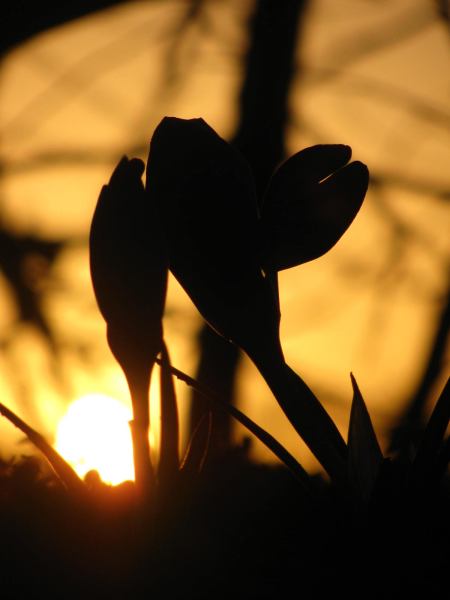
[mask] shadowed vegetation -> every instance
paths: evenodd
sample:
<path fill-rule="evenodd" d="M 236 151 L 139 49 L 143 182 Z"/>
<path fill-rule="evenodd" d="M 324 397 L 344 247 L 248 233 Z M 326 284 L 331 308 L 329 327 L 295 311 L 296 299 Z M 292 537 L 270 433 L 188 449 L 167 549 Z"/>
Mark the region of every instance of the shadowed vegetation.
<path fill-rule="evenodd" d="M 107 341 L 128 382 L 133 410 L 131 425 L 136 480 L 113 487 L 105 485 L 94 471 L 81 480 L 43 437 L 2 404 L 0 412 L 42 452 L 52 470 L 30 459 L 0 463 L 0 500 L 4 585 L 12 597 L 22 597 L 30 585 L 51 597 L 166 598 L 289 598 L 294 590 L 300 597 L 344 593 L 358 599 L 367 585 L 381 597 L 421 591 L 428 599 L 444 591 L 448 561 L 448 439 L 446 435 L 450 413 L 450 388 L 447 382 L 420 441 L 406 440 L 409 449 L 388 457 L 383 455 L 362 395 L 354 376 L 347 442 L 344 440 L 320 402 L 300 376 L 285 363 L 279 336 L 278 271 L 313 259 L 328 251 L 348 228 L 362 204 L 368 184 L 368 169 L 360 162 L 349 163 L 352 151 L 346 146 L 318 146 L 298 152 L 274 172 L 263 202 L 258 202 L 251 171 L 244 158 L 201 120 L 163 119 L 153 136 L 143 185 L 144 164 L 135 159 L 123 158 L 100 194 L 90 231 L 90 262 L 93 285 L 99 308 L 107 324 Z M 252 359 L 289 421 L 320 462 L 328 476 L 310 476 L 278 440 L 221 397 L 221 389 L 210 389 L 171 365 L 162 325 L 168 268 L 175 275 L 209 325 L 228 342 L 240 348 Z M 244 447 L 214 452 L 211 420 L 206 414 L 195 430 L 182 458 L 180 454 L 178 411 L 174 375 L 198 391 L 212 411 L 223 411 L 236 419 L 273 452 L 280 462 L 276 467 L 252 464 Z M 150 456 L 148 437 L 151 427 L 148 389 L 155 362 L 160 366 L 160 443 L 156 460 Z"/>
<path fill-rule="evenodd" d="M 90 232 L 90 267 L 98 307 L 106 323 L 108 345 L 127 378 L 133 412 L 130 427 L 134 451 L 135 480 L 109 487 L 94 470 L 82 480 L 41 434 L 1 403 L 0 414 L 23 433 L 45 460 L 25 456 L 0 461 L 1 598 L 236 598 L 249 599 L 405 597 L 442 598 L 447 593 L 449 567 L 449 436 L 450 389 L 448 381 L 427 419 L 425 407 L 443 370 L 449 326 L 447 293 L 422 376 L 382 449 L 365 402 L 366 382 L 351 375 L 353 399 L 341 399 L 349 423 L 346 437 L 329 417 L 322 398 L 286 363 L 278 332 L 281 320 L 277 272 L 316 259 L 330 250 L 351 224 L 363 202 L 368 184 L 368 168 L 352 159 L 350 146 L 325 143 L 306 148 L 287 159 L 285 133 L 295 128 L 321 142 L 329 141 L 329 123 L 311 122 L 288 101 L 294 84 L 311 90 L 331 81 L 341 81 L 342 100 L 347 102 L 346 86 L 401 108 L 404 114 L 389 135 L 403 139 L 405 114 L 423 124 L 448 126 L 445 111 L 415 94 L 358 69 L 358 60 L 410 40 L 429 26 L 431 17 L 419 2 L 380 27 L 378 21 L 331 45 L 323 65 L 305 66 L 296 54 L 311 4 L 308 0 L 257 0 L 249 11 L 242 81 L 237 100 L 237 123 L 229 145 L 203 120 L 164 119 L 155 130 L 147 163 L 124 156 L 100 193 Z M 145 156 L 147 149 L 140 135 L 158 111 L 177 95 L 201 52 L 195 44 L 227 37 L 206 0 L 189 0 L 162 34 L 156 22 L 144 23 L 69 66 L 68 72 L 50 81 L 57 99 L 39 93 L 12 120 L 31 136 L 77 89 L 99 81 L 111 66 L 133 59 L 135 49 L 168 36 L 158 94 L 144 98 L 142 114 L 134 115 L 127 154 Z M 2 220 L 0 234 L 0 265 L 15 302 L 17 323 L 31 323 L 52 351 L 54 377 L 65 383 L 59 366 L 61 347 L 43 305 L 43 289 L 36 283 L 54 264 L 68 240 L 49 240 L 8 230 Z M 379 283 L 376 294 L 404 278 L 406 241 L 419 241 L 432 254 L 436 249 L 382 198 L 389 183 L 443 201 L 450 197 L 443 183 L 419 172 L 407 174 L 375 165 L 371 169 L 372 199 L 386 226 L 387 263 L 383 272 L 366 273 L 367 262 L 342 264 L 338 275 L 360 269 Z M 235 407 L 234 388 L 237 362 L 243 352 L 251 359 L 273 394 L 275 409 L 284 414 L 323 467 L 321 474 L 310 474 L 277 438 Z M 198 338 L 202 356 L 194 378 L 172 365 L 162 328 L 169 268 L 205 320 Z M 7 5 L 8 31 L 2 41 L 3 52 L 42 30 L 118 2 L 80 2 Z M 77 147 L 51 147 L 15 160 L 4 156 L 3 172 L 24 173 L 43 166 L 113 163 L 119 150 L 113 145 Z M 174 377 L 191 388 L 193 402 L 187 447 L 180 444 L 179 398 L 175 394 Z M 160 379 L 160 423 L 150 422 L 149 387 L 152 376 Z M 273 466 L 252 463 L 250 449 L 256 438 L 278 459 Z M 98 96 L 96 108 L 117 118 L 121 108 L 114 98 Z M 240 446 L 232 443 L 231 421 L 244 425 L 249 435 Z M 443 0 L 433 5 L 448 26 L 448 11 Z M 149 433 L 158 431 L 159 447 L 150 453 Z M 405 154 L 414 165 L 413 146 L 406 137 Z M 219 52 L 236 53 L 233 43 L 219 45 Z M 12 360 L 7 370 L 12 381 L 19 370 Z M 23 389 L 21 410 L 32 405 Z M 5 352 L 16 331 L 1 340 Z M 385 379 L 387 396 L 392 383 Z"/>

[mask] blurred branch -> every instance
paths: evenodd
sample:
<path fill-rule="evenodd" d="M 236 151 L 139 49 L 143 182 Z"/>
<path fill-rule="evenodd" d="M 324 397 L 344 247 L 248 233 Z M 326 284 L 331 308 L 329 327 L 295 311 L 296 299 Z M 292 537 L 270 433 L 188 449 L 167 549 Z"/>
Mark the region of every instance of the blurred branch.
<path fill-rule="evenodd" d="M 0 226 L 0 272 L 4 277 L 15 306 L 16 314 L 9 328 L 0 335 L 0 351 L 5 362 L 5 374 L 15 391 L 16 398 L 29 413 L 34 410 L 29 380 L 26 357 L 17 358 L 14 353 L 15 341 L 22 324 L 29 325 L 40 336 L 49 352 L 49 360 L 48 364 L 53 381 L 57 384 L 62 394 L 67 393 L 67 388 L 60 360 L 61 356 L 60 348 L 49 319 L 44 310 L 44 297 L 47 290 L 42 284 L 49 275 L 50 271 L 66 242 L 61 240 L 47 240 L 32 236 L 25 236 L 12 233 Z"/>
<path fill-rule="evenodd" d="M 36 284 L 36 279 L 41 278 L 49 270 L 62 246 L 62 242 L 54 242 L 30 236 L 18 236 L 0 228 L 0 268 L 7 280 L 13 293 L 18 311 L 18 321 L 31 323 L 44 336 L 53 352 L 55 351 L 54 339 L 49 325 L 41 307 L 41 298 L 42 292 Z"/>
<path fill-rule="evenodd" d="M 380 97 L 387 102 L 394 102 L 402 105 L 410 112 L 416 116 L 446 129 L 450 129 L 450 113 L 440 109 L 408 91 L 403 89 L 388 82 L 375 80 L 357 73 L 346 71 L 340 68 L 333 68 L 321 67 L 308 70 L 305 73 L 305 85 L 310 85 L 314 86 L 316 82 L 315 77 L 318 72 L 325 78 L 335 79 L 341 77 L 347 77 L 347 80 L 338 82 L 340 85 L 344 85 L 350 88 L 352 92 L 356 92 L 363 95 Z M 326 83 L 323 79 L 321 83 Z"/>
<path fill-rule="evenodd" d="M 63 165 L 68 167 L 104 165 L 108 166 L 117 161 L 123 149 L 99 148 L 88 149 L 83 147 L 69 149 L 63 147 L 53 149 L 49 151 L 36 153 L 19 161 L 9 161 L 5 158 L 0 167 L 3 175 L 16 175 L 44 168 L 51 168 Z M 450 200 L 450 190 L 444 185 L 434 181 L 416 178 L 400 173 L 388 172 L 371 172 L 371 184 L 378 185 L 394 185 L 403 189 L 429 195 L 440 200 Z M 131 156 L 144 156 L 147 151 L 147 144 L 138 142 L 129 146 L 128 150 Z"/>
<path fill-rule="evenodd" d="M 407 453 L 409 448 L 405 447 L 410 440 L 418 441 L 424 428 L 425 408 L 435 384 L 443 369 L 445 360 L 445 355 L 448 343 L 450 326 L 450 287 L 449 289 L 437 325 L 429 356 L 415 393 L 408 404 L 404 413 L 400 416 L 391 436 L 391 450 Z"/>
<path fill-rule="evenodd" d="M 68 0 L 56 3 L 49 0 L 42 0 L 38 2 L 9 0 L 2 4 L 2 13 L 3 23 L 2 34 L 0 38 L 0 56 L 14 47 L 26 41 L 33 36 L 53 27 L 121 3 L 124 0 Z"/>
<path fill-rule="evenodd" d="M 433 0 L 436 5 L 437 11 L 440 17 L 445 21 L 447 25 L 450 23 L 450 4 L 449 0 Z"/>
<path fill-rule="evenodd" d="M 9 135 L 14 131 L 14 139 L 20 139 L 20 134 L 28 140 L 31 134 L 35 134 L 48 118 L 65 107 L 68 102 L 72 102 L 79 94 L 84 94 L 98 83 L 99 79 L 128 61 L 142 51 L 146 51 L 151 34 L 157 35 L 157 39 L 164 39 L 171 36 L 173 32 L 172 23 L 166 28 L 161 28 L 159 22 L 144 21 L 98 47 L 69 66 L 61 75 L 51 79 L 50 83 L 41 91 L 37 94 L 8 121 L 2 126 L 1 135 Z M 112 110 L 116 105 L 114 97 L 108 96 L 100 98 L 97 90 L 90 99 L 90 107 L 103 114 L 111 114 Z M 36 62 L 38 55 L 32 57 Z"/>
<path fill-rule="evenodd" d="M 406 191 L 410 191 L 424 195 L 431 196 L 439 200 L 446 201 L 450 199 L 450 189 L 439 183 L 439 182 L 416 179 L 410 176 L 404 174 L 378 171 L 379 172 L 371 173 L 371 185 L 386 186 L 394 186 L 402 188 Z"/>
<path fill-rule="evenodd" d="M 200 27 L 206 28 L 207 23 L 204 12 L 205 0 L 191 0 L 186 3 L 186 8 L 179 21 L 175 26 L 172 37 L 172 41 L 167 50 L 165 62 L 164 78 L 163 89 L 168 90 L 179 78 L 182 46 L 187 32 L 192 25 Z M 184 62 L 191 65 L 192 55 L 195 50 L 195 45 L 191 45 L 190 51 L 186 53 L 189 56 L 184 56 Z"/>
<path fill-rule="evenodd" d="M 437 21 L 432 10 L 427 9 L 426 4 L 420 3 L 413 6 L 409 3 L 398 19 L 394 19 L 390 22 L 383 23 L 382 27 L 375 27 L 371 26 L 361 31 L 358 36 L 349 40 L 347 34 L 344 40 L 340 40 L 329 48 L 328 53 L 331 62 L 330 69 L 314 71 L 310 77 L 310 82 L 317 85 L 327 83 L 334 78 L 340 75 L 346 67 L 351 66 L 357 62 L 379 51 L 385 51 L 391 47 L 397 46 L 407 40 L 421 32 Z"/>
<path fill-rule="evenodd" d="M 45 168 L 50 168 L 62 166 L 74 167 L 83 166 L 95 166 L 102 165 L 109 166 L 117 161 L 120 156 L 124 152 L 122 148 L 113 149 L 109 148 L 73 148 L 69 149 L 63 147 L 36 153 L 19 161 L 13 161 L 3 160 L 1 167 L 2 175 L 15 175 Z M 142 155 L 148 151 L 148 144 L 140 143 L 135 145 L 131 145 L 129 149 L 134 155 Z"/>
<path fill-rule="evenodd" d="M 398 214 L 392 207 L 391 203 L 380 194 L 387 188 L 387 184 L 376 179 L 372 185 L 373 189 L 376 193 L 373 196 L 373 205 L 381 214 L 385 222 L 389 224 L 395 236 L 411 242 L 412 240 L 423 247 L 422 248 L 433 253 L 435 258 L 443 262 L 447 272 L 449 256 L 447 252 L 438 251 L 435 246 L 435 237 L 428 235 L 419 227 L 415 226 L 407 221 L 407 217 Z"/>
<path fill-rule="evenodd" d="M 170 22 L 164 36 L 159 35 L 160 39 L 164 37 L 167 42 L 164 54 L 161 60 L 164 68 L 159 75 L 159 80 L 148 87 L 144 98 L 141 104 L 142 109 L 134 114 L 128 125 L 131 139 L 135 131 L 146 131 L 150 123 L 156 123 L 160 117 L 160 110 L 162 106 L 168 105 L 178 91 L 178 86 L 182 81 L 184 84 L 194 70 L 196 62 L 200 54 L 199 50 L 200 44 L 199 35 L 189 35 L 195 27 L 202 33 L 210 33 L 209 22 L 205 8 L 206 4 L 205 0 L 189 0 L 184 3 L 184 9 L 174 22 Z M 127 149 L 128 153 L 132 149 Z"/>

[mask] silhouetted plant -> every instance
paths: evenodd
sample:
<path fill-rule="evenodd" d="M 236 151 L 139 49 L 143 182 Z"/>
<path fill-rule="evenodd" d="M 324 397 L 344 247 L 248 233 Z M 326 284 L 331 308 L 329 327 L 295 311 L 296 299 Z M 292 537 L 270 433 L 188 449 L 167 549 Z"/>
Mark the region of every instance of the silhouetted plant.
<path fill-rule="evenodd" d="M 394 494 L 409 502 L 415 497 L 423 498 L 430 494 L 434 494 L 447 469 L 449 460 L 448 451 L 449 438 L 444 440 L 450 417 L 450 380 L 448 380 L 437 401 L 419 444 L 415 444 L 414 434 L 411 435 L 410 446 L 410 458 L 406 462 L 403 458 L 400 465 L 395 457 L 383 457 L 369 414 L 360 390 L 353 375 L 351 375 L 354 395 L 351 410 L 348 436 L 349 458 L 349 479 L 354 500 L 361 506 L 368 507 L 372 502 L 388 502 Z M 396 477 L 392 480 L 392 468 L 396 469 Z"/>
<path fill-rule="evenodd" d="M 162 328 L 168 265 L 193 300 L 203 316 L 222 336 L 244 349 L 261 372 L 287 416 L 335 482 L 349 488 L 365 504 L 369 503 L 377 486 L 385 463 L 366 406 L 353 376 L 354 396 L 351 411 L 347 446 L 329 416 L 306 384 L 285 364 L 279 337 L 278 271 L 314 259 L 329 250 L 347 229 L 362 204 L 368 183 L 368 169 L 358 161 L 350 164 L 351 148 L 341 145 L 316 146 L 297 153 L 277 169 L 266 192 L 260 217 L 250 170 L 244 159 L 201 119 L 186 120 L 165 117 L 157 128 L 151 142 L 145 189 L 141 180 L 145 165 L 140 160 L 123 158 L 100 194 L 90 231 L 90 260 L 93 284 L 100 311 L 107 322 L 107 340 L 125 374 L 130 388 L 134 417 L 131 423 L 137 487 L 141 499 L 175 485 L 180 473 L 199 471 L 207 453 L 210 422 L 205 418 L 182 460 L 179 456 L 179 427 L 173 375 L 181 378 L 213 403 L 236 418 L 254 434 L 291 470 L 309 494 L 311 490 L 306 472 L 279 442 L 236 408 L 221 401 L 219 392 L 207 388 L 171 366 Z M 408 482 L 423 481 L 431 460 L 436 462 L 435 470 L 442 473 L 446 453 L 440 449 L 449 413 L 447 387 L 435 410 L 422 445 L 408 475 Z M 152 464 L 148 439 L 150 420 L 148 389 L 155 360 L 161 365 L 161 440 L 157 467 Z M 4 406 L 0 412 L 23 431 L 44 454 L 69 489 L 82 489 L 82 482 L 41 436 Z"/>
<path fill-rule="evenodd" d="M 111 177 L 109 184 L 102 189 L 93 218 L 90 233 L 90 262 L 93 286 L 100 310 L 107 323 L 107 339 L 112 352 L 126 375 L 131 395 L 134 416 L 131 425 L 134 452 L 136 484 L 142 494 L 149 492 L 155 477 L 150 459 L 149 434 L 149 410 L 148 393 L 151 374 L 155 359 L 162 347 L 162 319 L 167 283 L 167 271 L 165 250 L 160 228 L 152 212 L 152 205 L 147 202 L 141 178 L 144 168 L 142 161 L 123 157 Z"/>
<path fill-rule="evenodd" d="M 132 424 L 137 500 L 131 483 L 114 488 L 104 485 L 95 473 L 89 473 L 83 481 L 45 439 L 1 403 L 0 413 L 23 432 L 45 456 L 63 485 L 50 490 L 33 463 L 8 464 L 0 460 L 0 502 L 6 519 L 12 506 L 14 490 L 32 489 L 46 511 L 41 517 L 56 531 L 60 523 L 55 517 L 61 509 L 68 522 L 76 514 L 74 524 L 66 523 L 61 534 L 68 549 L 75 543 L 86 551 L 89 534 L 100 538 L 104 555 L 90 557 L 93 567 L 81 557 L 89 581 L 103 581 L 96 565 L 108 564 L 107 577 L 129 588 L 168 591 L 167 569 L 173 581 L 173 554 L 165 555 L 165 545 L 186 548 L 184 538 L 198 540 L 205 512 L 223 518 L 240 541 L 242 528 L 249 528 L 245 478 L 251 463 L 240 463 L 242 488 L 224 491 L 220 481 L 228 472 L 215 463 L 205 476 L 211 424 L 208 414 L 201 420 L 181 459 L 179 443 L 179 422 L 174 376 L 196 389 L 216 409 L 226 411 L 265 444 L 293 474 L 300 485 L 302 509 L 296 504 L 285 517 L 283 530 L 270 534 L 277 545 L 288 530 L 293 532 L 288 552 L 276 564 L 278 581 L 285 581 L 286 565 L 299 557 L 298 539 L 307 529 L 311 546 L 318 527 L 335 550 L 344 555 L 340 527 L 333 519 L 351 525 L 352 536 L 347 544 L 364 575 L 367 569 L 358 553 L 360 545 L 375 554 L 380 534 L 395 528 L 404 552 L 416 529 L 425 540 L 425 513 L 439 506 L 437 494 L 449 461 L 449 438 L 444 440 L 450 416 L 450 383 L 445 384 L 419 445 L 411 438 L 411 460 L 383 456 L 367 407 L 355 379 L 351 374 L 353 390 L 347 445 L 312 391 L 285 363 L 279 338 L 278 271 L 318 257 L 332 247 L 348 227 L 361 206 L 368 184 L 367 168 L 359 162 L 348 164 L 352 152 L 345 146 L 336 145 L 311 147 L 289 158 L 272 177 L 259 215 L 250 172 L 244 160 L 201 119 L 186 121 L 166 117 L 152 136 L 145 188 L 141 179 L 145 167 L 140 160 L 123 158 L 100 193 L 90 232 L 90 260 L 94 291 L 107 327 L 107 340 L 128 381 L 134 414 Z M 162 327 L 168 266 L 182 284 L 203 316 L 220 334 L 246 351 L 266 380 L 284 412 L 338 486 L 318 485 L 281 443 L 219 395 L 171 365 Z M 155 361 L 160 365 L 160 443 L 157 460 L 152 463 L 149 445 L 149 385 Z M 51 564 L 49 580 L 53 582 L 59 545 L 34 530 L 32 542 L 44 548 L 43 564 Z M 299 511 L 319 507 L 320 519 L 295 530 Z M 261 558 L 266 534 L 261 522 L 251 549 Z M 214 565 L 210 544 L 200 544 L 200 564 Z M 240 567 L 249 587 L 259 598 L 251 572 Z M 289 497 L 277 498 L 278 519 L 285 512 Z M 332 564 L 326 561 L 323 567 L 313 563 L 313 572 L 326 575 Z M 220 491 L 213 501 L 208 495 L 218 479 Z M 176 569 L 186 574 L 183 552 Z M 257 489 L 259 476 L 253 471 L 252 485 Z M 26 530 L 27 522 L 19 519 L 19 531 Z M 198 569 L 202 583 L 208 569 Z M 352 590 L 359 593 L 357 575 Z M 110 546 L 111 534 L 115 540 L 114 551 Z M 227 563 L 220 570 L 229 575 Z"/>
<path fill-rule="evenodd" d="M 86 490 L 83 482 L 72 468 L 56 450 L 47 442 L 43 436 L 32 428 L 12 411 L 0 403 L 0 414 L 6 418 L 16 427 L 26 435 L 29 440 L 45 457 L 59 479 L 69 492 L 80 498 L 85 497 Z"/>
<path fill-rule="evenodd" d="M 353 400 L 351 408 L 348 435 L 349 459 L 348 463 L 350 484 L 356 497 L 367 503 L 371 497 L 378 478 L 383 457 L 367 408 L 355 379 L 351 374 L 353 390 Z"/>
<path fill-rule="evenodd" d="M 250 168 L 238 152 L 223 140 L 202 119 L 184 120 L 166 117 L 157 128 L 152 139 L 147 170 L 147 189 L 157 208 L 167 240 L 170 268 L 190 296 L 205 319 L 220 334 L 243 349 L 261 372 L 290 421 L 334 480 L 342 482 L 346 480 L 346 446 L 335 425 L 307 385 L 285 363 L 279 337 L 280 314 L 275 271 L 312 259 L 326 252 L 339 238 L 355 216 L 364 198 L 368 181 L 367 168 L 359 162 L 345 167 L 352 153 L 346 146 L 316 147 L 295 155 L 273 175 L 261 219 Z"/>
<path fill-rule="evenodd" d="M 346 481 L 346 446 L 334 424 L 306 384 L 285 364 L 279 337 L 279 306 L 276 279 L 277 270 L 295 265 L 320 255 L 331 247 L 345 230 L 360 207 L 367 187 L 367 169 L 357 162 L 329 176 L 348 162 L 352 151 L 346 146 L 326 146 L 307 149 L 288 160 L 272 177 L 260 219 L 250 169 L 243 158 L 201 119 L 187 120 L 165 118 L 156 130 L 151 143 L 145 190 L 141 180 L 144 166 L 140 160 L 123 158 L 102 190 L 93 217 L 90 234 L 90 261 L 93 285 L 99 308 L 107 324 L 107 339 L 112 351 L 125 373 L 131 393 L 134 417 L 131 423 L 137 487 L 141 496 L 146 496 L 154 485 L 172 478 L 179 469 L 177 410 L 167 351 L 163 342 L 162 325 L 168 264 L 208 322 L 224 337 L 244 349 L 262 373 L 288 417 L 334 480 L 341 483 Z M 148 440 L 150 421 L 148 390 L 153 364 L 162 351 L 161 396 L 162 429 L 158 473 L 152 465 Z M 233 413 L 277 454 L 306 485 L 307 478 L 302 468 L 277 441 L 234 408 Z"/>
<path fill-rule="evenodd" d="M 277 271 L 295 266 L 317 258 L 329 251 L 338 241 L 353 221 L 361 206 L 367 190 L 369 180 L 367 167 L 358 161 L 348 164 L 351 158 L 352 150 L 348 145 L 317 145 L 298 152 L 281 165 L 274 175 L 270 182 L 262 204 L 261 224 L 262 230 L 262 265 L 266 271 Z"/>

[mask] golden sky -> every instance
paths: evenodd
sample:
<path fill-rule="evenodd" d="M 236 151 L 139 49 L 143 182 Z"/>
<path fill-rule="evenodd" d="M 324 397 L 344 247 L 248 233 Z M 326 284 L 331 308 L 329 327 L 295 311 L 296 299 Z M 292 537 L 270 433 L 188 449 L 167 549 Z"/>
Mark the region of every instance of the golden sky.
<path fill-rule="evenodd" d="M 436 14 L 433 3 L 425 0 L 396 0 L 385 2 L 316 0 L 311 3 L 298 49 L 299 70 L 290 97 L 291 119 L 286 132 L 290 154 L 315 143 L 344 143 L 352 146 L 354 158 L 365 162 L 381 184 L 370 189 L 365 204 L 347 234 L 324 258 L 280 274 L 282 339 L 288 363 L 301 374 L 322 399 L 345 435 L 351 399 L 350 370 L 355 374 L 381 436 L 418 380 L 448 284 L 448 235 L 450 220 L 448 206 L 437 193 L 450 187 L 450 137 L 448 32 Z M 181 117 L 204 117 L 224 138 L 233 135 L 246 41 L 245 19 L 253 3 L 235 0 L 209 2 L 204 27 L 193 24 L 182 37 L 178 31 L 186 2 L 131 2 L 43 33 L 9 54 L 3 64 L 0 104 L 1 158 L 1 224 L 19 233 L 71 241 L 45 281 L 44 309 L 60 347 L 61 380 L 55 380 L 47 346 L 31 328 L 14 326 L 15 312 L 5 281 L 0 280 L 1 327 L 9 349 L 0 356 L 0 394 L 3 402 L 16 410 L 51 438 L 68 402 L 85 393 L 106 393 L 128 402 L 124 378 L 109 353 L 90 283 L 86 239 L 98 192 L 121 155 L 137 147 L 142 155 L 156 125 L 165 114 Z M 312 464 L 255 369 L 245 360 L 240 384 L 241 406 L 255 420 L 281 440 L 308 465 Z M 174 365 L 193 375 L 196 359 L 193 337 L 201 319 L 178 285 L 171 280 L 165 327 Z M 10 444 L 19 438 L 9 425 L 0 421 L 0 436 Z M 167 78 L 167 58 L 175 47 L 177 54 L 172 79 Z M 187 391 L 177 384 L 183 413 Z M 74 349 L 84 347 L 89 361 Z"/>

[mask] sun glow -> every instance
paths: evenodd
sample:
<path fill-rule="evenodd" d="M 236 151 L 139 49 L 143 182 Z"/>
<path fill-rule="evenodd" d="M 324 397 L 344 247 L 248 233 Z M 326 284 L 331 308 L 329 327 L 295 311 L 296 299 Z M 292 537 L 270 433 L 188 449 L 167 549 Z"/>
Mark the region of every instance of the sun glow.
<path fill-rule="evenodd" d="M 57 451 L 71 464 L 81 478 L 90 470 L 95 469 L 103 481 L 114 485 L 126 480 L 134 480 L 134 472 L 132 446 L 129 422 L 132 417 L 130 409 L 122 403 L 115 399 L 101 394 L 89 394 L 78 399 L 71 403 L 67 411 L 59 423 L 57 431 L 56 444 Z"/>

